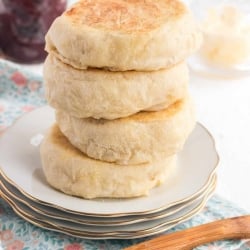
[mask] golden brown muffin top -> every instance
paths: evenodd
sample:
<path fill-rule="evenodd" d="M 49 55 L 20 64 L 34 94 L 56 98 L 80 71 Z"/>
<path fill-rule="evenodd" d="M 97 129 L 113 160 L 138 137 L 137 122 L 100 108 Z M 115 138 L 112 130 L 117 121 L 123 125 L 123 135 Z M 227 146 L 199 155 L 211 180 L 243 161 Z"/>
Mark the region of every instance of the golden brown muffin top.
<path fill-rule="evenodd" d="M 188 12 L 184 4 L 178 0 L 80 0 L 64 13 L 64 16 L 71 19 L 70 22 L 77 27 L 78 26 L 86 25 L 94 28 L 124 32 L 143 32 L 152 30 L 160 26 L 164 23 L 175 21 Z"/>

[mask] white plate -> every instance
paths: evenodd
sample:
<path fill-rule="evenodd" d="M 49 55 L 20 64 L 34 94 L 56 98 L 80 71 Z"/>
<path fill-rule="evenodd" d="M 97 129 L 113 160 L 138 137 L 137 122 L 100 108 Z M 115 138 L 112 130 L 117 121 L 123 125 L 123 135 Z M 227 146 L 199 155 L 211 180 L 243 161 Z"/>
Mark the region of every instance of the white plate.
<path fill-rule="evenodd" d="M 104 237 L 108 238 L 113 237 L 143 237 L 149 234 L 157 232 L 164 229 L 169 226 L 174 224 L 179 223 L 190 218 L 199 212 L 205 205 L 208 199 L 213 192 L 216 185 L 212 185 L 209 189 L 207 194 L 202 198 L 195 201 L 188 206 L 184 208 L 180 211 L 170 216 L 163 218 L 130 225 L 114 226 L 110 227 L 106 227 L 92 226 L 80 224 L 76 222 L 72 222 L 60 220 L 55 219 L 42 214 L 37 213 L 28 206 L 19 201 L 9 197 L 5 193 L 1 191 L 1 194 L 5 200 L 6 199 L 16 212 L 18 214 L 26 219 L 42 223 L 49 225 L 53 228 L 58 229 L 63 232 L 70 233 L 84 237 Z"/>
<path fill-rule="evenodd" d="M 219 160 L 212 135 L 202 125 L 198 124 L 187 141 L 182 151 L 178 156 L 178 166 L 179 170 L 175 179 L 156 188 L 151 191 L 149 196 L 145 197 L 129 199 L 103 199 L 87 200 L 67 195 L 55 190 L 48 185 L 45 179 L 42 169 L 39 152 L 39 141 L 47 130 L 55 121 L 54 114 L 54 110 L 47 106 L 36 110 L 20 118 L 11 128 L 6 131 L 0 139 L 0 159 L 1 173 L 24 194 L 30 198 L 47 205 L 52 206 L 75 213 L 104 217 L 107 216 L 123 216 L 144 213 L 153 213 L 188 200 L 201 193 L 205 190 L 214 173 Z"/>
<path fill-rule="evenodd" d="M 189 206 L 193 203 L 205 197 L 211 190 L 216 184 L 216 176 L 215 174 L 204 193 L 189 201 L 172 207 L 168 209 L 160 211 L 160 212 L 147 215 L 137 215 L 118 217 L 94 217 L 75 214 L 65 212 L 52 207 L 47 206 L 37 203 L 25 196 L 9 183 L 0 175 L 0 190 L 8 197 L 14 201 L 20 202 L 27 206 L 35 212 L 44 215 L 53 219 L 57 219 L 65 221 L 74 222 L 79 224 L 110 227 L 110 226 L 125 225 L 133 224 L 152 220 L 161 219 L 172 215 L 184 209 Z"/>

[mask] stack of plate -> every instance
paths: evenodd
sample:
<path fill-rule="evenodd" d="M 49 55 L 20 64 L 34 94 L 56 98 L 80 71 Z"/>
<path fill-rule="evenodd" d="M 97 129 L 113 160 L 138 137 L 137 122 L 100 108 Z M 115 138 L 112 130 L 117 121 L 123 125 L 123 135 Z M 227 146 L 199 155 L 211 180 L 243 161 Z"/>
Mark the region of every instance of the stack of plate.
<path fill-rule="evenodd" d="M 0 139 L 0 191 L 1 195 L 12 207 L 17 214 L 28 221 L 38 226 L 78 237 L 96 239 L 118 238 L 127 239 L 143 237 L 160 233 L 188 219 L 200 212 L 215 189 L 216 183 L 216 167 L 219 161 L 213 138 L 203 126 L 198 123 L 178 157 L 178 170 L 175 177 L 171 181 L 153 189 L 148 197 L 128 199 L 101 199 L 87 200 L 66 195 L 48 186 L 42 171 L 39 154 L 39 144 L 45 131 L 54 121 L 54 111 L 48 107 L 43 107 L 24 116 L 15 123 Z"/>

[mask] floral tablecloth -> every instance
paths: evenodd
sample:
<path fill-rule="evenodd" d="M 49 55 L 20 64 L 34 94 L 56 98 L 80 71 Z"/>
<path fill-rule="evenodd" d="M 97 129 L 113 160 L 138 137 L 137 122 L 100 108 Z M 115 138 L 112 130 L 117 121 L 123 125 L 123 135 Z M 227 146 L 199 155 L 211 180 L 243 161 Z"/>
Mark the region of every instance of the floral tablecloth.
<path fill-rule="evenodd" d="M 42 229 L 33 225 L 17 216 L 6 202 L 0 198 L 0 249 L 15 250 L 25 249 L 26 250 L 60 250 L 118 250 L 136 243 L 146 240 L 150 238 L 146 238 L 130 240 L 89 240 L 71 237 L 63 234 Z M 46 104 L 44 96 L 42 77 L 27 71 L 21 70 L 15 67 L 10 63 L 0 59 L 0 133 L 3 133 L 6 128 L 11 125 L 14 120 L 23 114 Z M 234 204 L 216 195 L 214 195 L 209 201 L 203 211 L 188 221 L 179 225 L 172 229 L 165 232 L 165 234 L 184 229 L 197 225 L 223 218 L 231 217 L 246 214 L 247 212 L 239 208 Z M 230 241 L 221 241 L 202 246 L 196 248 L 197 250 L 210 249 L 210 250 L 229 249 L 234 250 L 239 249 L 243 250 L 250 249 L 250 240 L 232 240 Z"/>

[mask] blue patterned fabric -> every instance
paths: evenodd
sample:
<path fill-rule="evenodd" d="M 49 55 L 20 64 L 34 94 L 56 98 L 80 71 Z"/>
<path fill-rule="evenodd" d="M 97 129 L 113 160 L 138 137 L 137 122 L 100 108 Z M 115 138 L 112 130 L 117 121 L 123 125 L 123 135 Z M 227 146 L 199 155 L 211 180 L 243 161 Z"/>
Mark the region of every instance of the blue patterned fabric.
<path fill-rule="evenodd" d="M 46 230 L 35 226 L 17 216 L 6 202 L 0 199 L 0 227 L 1 233 L 0 233 L 2 248 L 7 249 L 20 250 L 18 249 L 33 250 L 42 250 L 49 249 L 54 250 L 58 249 L 67 250 L 118 250 L 149 239 L 153 237 L 148 237 L 140 239 L 128 240 L 89 240 L 71 237 L 64 234 Z M 227 201 L 218 196 L 214 195 L 209 201 L 203 211 L 191 219 L 165 232 L 164 234 L 170 233 L 219 219 L 246 214 L 247 213 L 230 202 Z M 245 250 L 250 249 L 250 240 L 229 240 L 227 241 L 219 241 L 195 248 L 197 250 L 203 250 L 207 249 L 218 250 L 226 249 L 237 250 L 235 249 Z"/>

